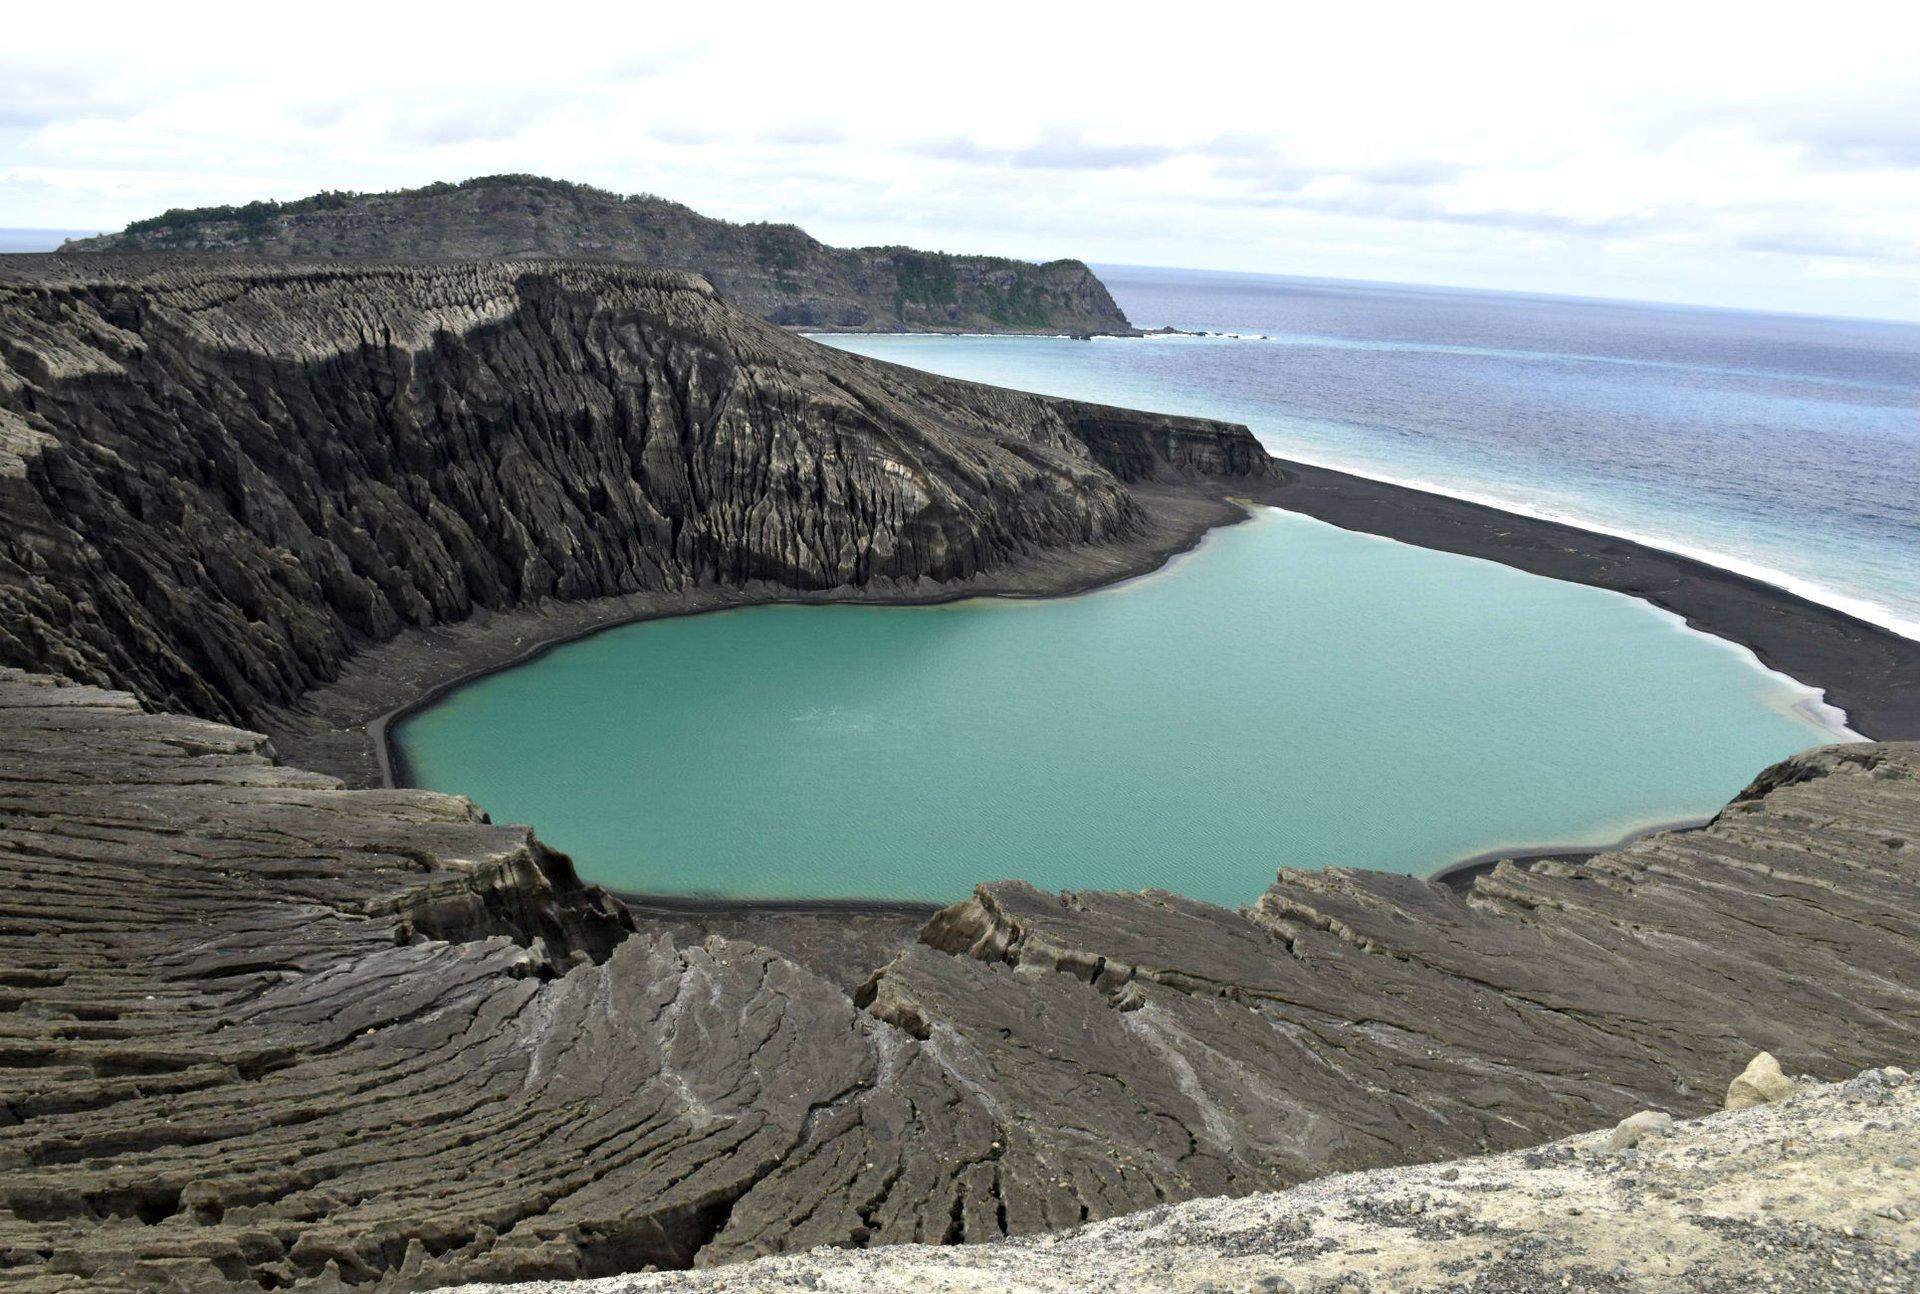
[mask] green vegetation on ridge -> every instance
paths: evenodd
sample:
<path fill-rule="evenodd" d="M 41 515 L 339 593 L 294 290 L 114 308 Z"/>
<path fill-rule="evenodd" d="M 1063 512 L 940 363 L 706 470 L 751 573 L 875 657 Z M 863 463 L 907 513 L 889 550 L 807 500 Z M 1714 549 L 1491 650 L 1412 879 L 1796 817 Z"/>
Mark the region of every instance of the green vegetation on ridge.
<path fill-rule="evenodd" d="M 1088 266 L 1075 260 L 1031 261 L 897 247 L 831 248 L 792 223 L 726 221 L 648 193 L 626 195 L 589 185 L 525 174 L 501 174 L 384 192 L 331 189 L 300 198 L 178 208 L 129 223 L 121 233 L 70 241 L 62 252 L 238 252 L 259 258 L 446 260 L 577 256 L 702 273 L 730 302 L 784 326 L 822 329 L 1005 331 L 1112 333 L 1131 330 L 1123 314 Z"/>

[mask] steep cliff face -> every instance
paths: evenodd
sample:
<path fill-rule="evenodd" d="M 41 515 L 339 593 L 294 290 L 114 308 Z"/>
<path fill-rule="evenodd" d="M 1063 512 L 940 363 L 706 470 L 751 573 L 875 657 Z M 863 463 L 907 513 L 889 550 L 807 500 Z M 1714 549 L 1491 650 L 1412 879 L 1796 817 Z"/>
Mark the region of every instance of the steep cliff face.
<path fill-rule="evenodd" d="M 1171 473 L 1194 477 L 1253 480 L 1276 475 L 1260 442 L 1251 437 L 1223 436 L 1211 425 L 1196 419 L 1063 401 L 1057 408 L 1068 426 L 1092 451 L 1097 460 L 1123 482 L 1138 482 L 1160 479 Z"/>
<path fill-rule="evenodd" d="M 325 193 L 295 202 L 178 210 L 132 224 L 122 233 L 70 242 L 69 251 L 232 251 L 262 257 L 444 259 L 586 257 L 700 272 L 734 305 L 779 324 L 827 329 L 1070 333 L 1129 333 L 1130 325 L 1105 288 L 1083 263 L 1069 259 L 1037 264 L 1003 258 L 922 252 L 902 247 L 832 248 L 788 224 L 736 224 L 705 217 L 679 204 L 646 195 L 625 197 L 586 186 L 528 176 L 495 176 L 380 194 Z"/>
<path fill-rule="evenodd" d="M 1124 537 L 1140 520 L 1134 500 L 1105 462 L 1132 480 L 1223 468 L 1264 474 L 1268 460 L 1243 428 L 1166 418 L 1135 435 L 1124 414 L 939 379 L 837 353 L 731 310 L 694 276 L 568 262 L 263 267 L 234 262 L 17 258 L 0 273 L 0 661 L 133 689 L 153 702 L 211 717 L 246 718 L 329 679 L 355 647 L 415 628 L 528 602 L 757 580 L 800 589 L 959 579 L 1061 547 Z M 1189 441 L 1232 442 L 1196 458 Z"/>

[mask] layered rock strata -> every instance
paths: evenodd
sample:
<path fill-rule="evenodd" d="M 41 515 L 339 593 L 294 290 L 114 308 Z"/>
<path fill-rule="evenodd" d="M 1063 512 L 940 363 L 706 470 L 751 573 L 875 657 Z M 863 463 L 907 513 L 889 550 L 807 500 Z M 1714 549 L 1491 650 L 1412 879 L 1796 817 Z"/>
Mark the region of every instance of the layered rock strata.
<path fill-rule="evenodd" d="M 1271 462 L 1243 427 L 1051 400 L 938 378 L 837 353 L 734 311 L 694 276 L 567 262 L 263 267 L 230 262 L 21 258 L 0 260 L 0 661 L 133 690 L 156 705 L 248 722 L 331 679 L 354 651 L 414 629 L 535 602 L 760 582 L 797 590 L 942 584 L 1135 535 L 1143 519 L 1126 483 L 1196 475 L 1271 476 Z"/>
<path fill-rule="evenodd" d="M 273 763 L 257 734 L 142 709 L 132 697 L 6 670 L 0 682 L 0 1262 L 10 1289 L 49 1291 L 432 1285 L 700 1265 L 827 1244 L 950 1243 L 1036 1233 L 1188 1198 L 1272 1189 L 1336 1171 L 1518 1147 L 1612 1122 L 1650 1103 L 1683 1114 L 1718 1107 L 1728 1076 L 1760 1047 L 1819 1077 L 1920 1049 L 1920 747 L 1872 744 L 1819 750 L 1774 770 L 1705 830 L 1650 839 L 1576 866 L 1500 867 L 1463 897 L 1419 880 L 1370 873 L 1284 874 L 1255 908 L 1238 914 L 1159 894 L 1046 896 L 1016 884 L 992 886 L 940 917 L 856 992 L 765 946 L 722 937 L 686 943 L 585 886 L 525 829 L 490 826 L 462 799 L 415 791 L 355 791 Z"/>
<path fill-rule="evenodd" d="M 526 175 L 498 175 L 386 193 L 325 193 L 292 202 L 177 210 L 131 224 L 124 232 L 68 242 L 66 251 L 220 252 L 279 259 L 382 258 L 445 260 L 550 257 L 626 262 L 699 273 L 739 307 L 778 324 L 821 329 L 1125 335 L 1134 331 L 1106 289 L 1082 261 L 1060 260 L 1039 264 L 1004 258 L 925 252 L 897 246 L 845 249 L 826 246 L 792 224 L 736 224 L 704 216 L 682 205 L 649 195 L 622 196 L 592 187 Z"/>
<path fill-rule="evenodd" d="M 1622 1151 L 1598 1133 L 1501 1156 L 1334 1177 L 1283 1193 L 1160 1208 L 1061 1235 L 965 1248 L 893 1247 L 862 1253 L 829 1250 L 710 1273 L 463 1289 L 461 1294 L 772 1294 L 811 1289 L 826 1294 L 1082 1294 L 1091 1290 L 1152 1294 L 1537 1294 L 1558 1290 L 1660 1294 L 1856 1294 L 1920 1288 L 1920 1188 L 1911 1153 L 1920 1136 L 1920 1080 L 1894 1066 L 1816 1089 L 1786 1104 L 1679 1123 Z"/>

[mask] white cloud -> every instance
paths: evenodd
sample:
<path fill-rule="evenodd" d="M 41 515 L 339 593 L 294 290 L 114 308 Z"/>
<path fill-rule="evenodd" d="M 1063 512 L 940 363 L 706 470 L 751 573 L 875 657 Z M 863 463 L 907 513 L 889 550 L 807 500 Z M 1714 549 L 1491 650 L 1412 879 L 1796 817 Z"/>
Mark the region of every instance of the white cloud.
<path fill-rule="evenodd" d="M 1920 18 L 1911 4 L 1839 0 L 1819 8 L 1625 2 L 1587 16 L 1538 5 L 1110 5 L 1097 9 L 988 3 L 952 10 L 886 5 L 711 4 L 672 9 L 561 0 L 540 8 L 339 3 L 323 9 L 188 3 L 159 7 L 106 0 L 81 21 L 47 8 L 10 17 L 0 64 L 0 225 L 110 228 L 171 206 L 398 186 L 517 169 L 662 194 L 728 218 L 794 220 L 833 242 L 918 242 L 963 250 L 1627 295 L 1762 307 L 1920 317 Z"/>

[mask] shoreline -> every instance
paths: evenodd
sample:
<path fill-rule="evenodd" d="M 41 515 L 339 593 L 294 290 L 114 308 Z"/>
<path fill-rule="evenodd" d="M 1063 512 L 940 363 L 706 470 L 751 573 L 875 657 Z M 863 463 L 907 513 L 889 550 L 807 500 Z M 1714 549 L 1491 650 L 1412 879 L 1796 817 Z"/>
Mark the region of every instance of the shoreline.
<path fill-rule="evenodd" d="M 1316 459 L 1279 460 L 1290 466 L 1313 469 L 1490 510 L 1497 513 L 1547 525 L 1560 526 L 1586 534 L 1624 542 L 1652 552 L 1694 563 L 1724 574 L 1754 581 L 1776 591 L 1907 640 L 1920 642 L 1920 622 L 1905 620 L 1895 611 L 1761 563 L 1686 545 L 1682 542 L 1582 519 L 1560 516 L 1488 494 L 1479 494 L 1424 480 L 1375 474 Z"/>
<path fill-rule="evenodd" d="M 365 784 L 404 788 L 409 774 L 393 733 L 397 724 L 463 686 L 591 635 L 639 621 L 765 605 L 848 604 L 930 606 L 978 597 L 1041 598 L 1075 596 L 1150 575 L 1199 545 L 1212 530 L 1249 518 L 1248 504 L 1269 505 L 1352 530 L 1634 596 L 1817 694 L 1854 732 L 1880 740 L 1920 737 L 1920 643 L 1765 581 L 1648 545 L 1443 494 L 1289 460 L 1274 460 L 1284 479 L 1136 489 L 1150 525 L 1134 540 L 1061 554 L 957 585 L 795 591 L 773 586 L 682 590 L 494 613 L 457 625 L 412 633 L 364 653 L 337 682 L 308 696 L 322 723 L 331 718 L 330 747 L 296 716 L 269 728 L 278 749 L 296 752 L 291 761 Z M 621 894 L 657 918 L 793 912 L 903 916 L 929 905 L 888 899 L 757 900 Z M 1643 827 L 1607 846 L 1536 844 L 1441 863 L 1424 878 L 1458 890 L 1501 860 L 1591 857 L 1656 832 L 1697 828 L 1699 818 Z"/>
<path fill-rule="evenodd" d="M 1920 621 L 1903 617 L 1899 612 L 1761 562 L 1690 546 L 1686 543 L 1582 517 L 1560 515 L 1514 500 L 1415 477 L 1390 475 L 1370 467 L 1345 465 L 1320 458 L 1283 457 L 1269 449 L 1270 460 L 1284 469 L 1321 472 L 1479 508 L 1541 524 L 1620 541 L 1761 584 L 1783 594 L 1909 640 L 1920 643 Z M 1137 335 L 1095 334 L 1086 339 L 1151 341 L 1181 338 L 1258 341 L 1278 341 L 1283 334 L 1163 327 L 1135 331 Z M 804 329 L 800 335 L 820 338 L 861 335 L 898 339 L 927 336 L 978 339 L 1009 337 L 1028 339 L 1083 340 L 1063 334 L 955 333 L 948 334 L 889 331 Z M 1642 364 L 1650 362 L 1578 355 L 1559 358 L 1602 363 Z M 1880 388 L 1886 384 L 1814 377 L 1814 381 Z M 1806 374 L 1779 374 L 1804 379 Z"/>
<path fill-rule="evenodd" d="M 602 886 L 605 890 L 635 912 L 673 917 L 690 917 L 755 913 L 795 913 L 872 916 L 929 919 L 949 905 L 934 901 L 874 898 L 762 898 L 715 896 L 680 896 L 631 892 Z"/>
<path fill-rule="evenodd" d="M 1424 879 L 1459 892 L 1470 890 L 1476 878 L 1491 871 L 1503 861 L 1525 864 L 1547 861 L 1573 861 L 1619 850 L 1653 835 L 1695 831 L 1709 825 L 1714 819 L 1710 816 L 1678 820 L 1636 828 L 1605 844 L 1594 846 L 1540 845 L 1488 850 L 1441 866 L 1425 875 Z"/>

